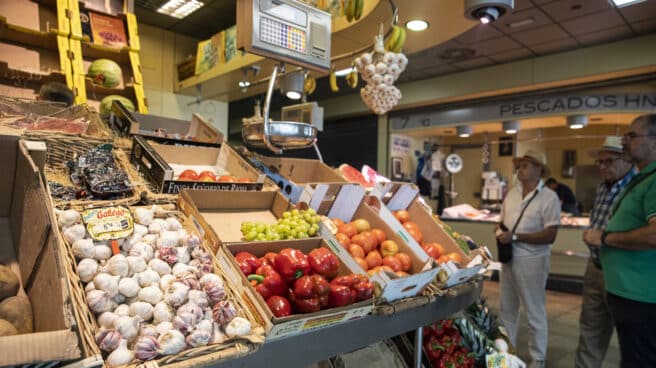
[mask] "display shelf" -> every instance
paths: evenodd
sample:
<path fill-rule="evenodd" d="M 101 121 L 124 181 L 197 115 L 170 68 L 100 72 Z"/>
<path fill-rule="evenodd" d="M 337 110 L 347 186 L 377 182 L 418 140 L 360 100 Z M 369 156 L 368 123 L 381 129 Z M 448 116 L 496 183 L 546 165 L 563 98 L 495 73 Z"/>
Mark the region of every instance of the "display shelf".
<path fill-rule="evenodd" d="M 134 101 L 136 97 L 135 89 L 134 87 L 135 85 L 131 83 L 126 83 L 123 88 L 109 88 L 94 84 L 90 78 L 86 77 L 84 79 L 85 83 L 85 87 L 87 94 L 87 98 L 97 99 L 99 100 L 106 96 L 111 95 L 120 95 L 128 98 Z M 91 96 L 102 96 L 99 98 L 95 98 Z"/>
<path fill-rule="evenodd" d="M 58 51 L 58 37 L 59 35 L 57 31 L 45 32 L 38 31 L 7 23 L 6 18 L 0 16 L 0 40 L 5 40 L 12 43 L 35 47 L 54 51 Z"/>
<path fill-rule="evenodd" d="M 440 319 L 444 319 L 457 312 L 466 308 L 479 299 L 483 287 L 481 282 L 476 289 L 452 298 L 439 297 L 434 301 L 426 305 L 401 311 L 391 315 L 371 315 L 355 320 L 289 337 L 267 342 L 255 353 L 233 360 L 214 365 L 214 367 L 264 367 L 268 366 L 279 367 L 302 367 L 333 356 L 358 349 L 378 341 L 393 337 L 429 324 Z"/>
<path fill-rule="evenodd" d="M 81 50 L 83 58 L 93 60 L 103 58 L 112 60 L 121 65 L 130 65 L 130 50 L 127 46 L 120 49 L 94 44 L 86 40 L 81 40 Z"/>

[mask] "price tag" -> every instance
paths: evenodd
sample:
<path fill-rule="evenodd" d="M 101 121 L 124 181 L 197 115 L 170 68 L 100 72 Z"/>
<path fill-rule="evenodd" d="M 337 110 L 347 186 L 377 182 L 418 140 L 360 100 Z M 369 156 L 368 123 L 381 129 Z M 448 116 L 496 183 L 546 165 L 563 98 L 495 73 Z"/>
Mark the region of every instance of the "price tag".
<path fill-rule="evenodd" d="M 82 215 L 82 219 L 91 238 L 98 241 L 125 238 L 132 234 L 134 227 L 134 223 L 132 215 L 128 208 L 119 206 L 111 207 L 96 208 L 83 211 Z"/>

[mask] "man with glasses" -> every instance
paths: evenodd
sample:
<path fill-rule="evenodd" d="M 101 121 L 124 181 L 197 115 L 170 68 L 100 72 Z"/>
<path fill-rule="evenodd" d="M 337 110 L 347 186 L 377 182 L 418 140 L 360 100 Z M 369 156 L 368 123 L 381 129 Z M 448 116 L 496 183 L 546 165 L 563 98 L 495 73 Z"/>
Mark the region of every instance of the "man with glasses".
<path fill-rule="evenodd" d="M 613 333 L 614 323 L 607 303 L 602 270 L 598 247 L 590 246 L 590 254 L 583 282 L 583 295 L 580 318 L 580 335 L 575 364 L 577 368 L 587 367 L 594 368 L 601 367 Z M 637 171 L 624 154 L 621 136 L 610 136 L 605 139 L 602 147 L 589 153 L 596 159 L 595 164 L 599 167 L 602 181 L 597 188 L 594 204 L 590 216 L 590 229 L 605 230 L 609 217 L 611 208 L 618 195 L 631 179 L 636 175 Z"/>
<path fill-rule="evenodd" d="M 621 353 L 622 367 L 656 367 L 656 113 L 638 117 L 633 121 L 624 137 L 623 142 L 639 172 L 628 184 L 613 205 L 611 216 L 605 231 L 594 229 L 585 232 L 584 239 L 587 244 L 601 247 L 600 256 L 607 295 L 608 305 L 617 329 Z"/>

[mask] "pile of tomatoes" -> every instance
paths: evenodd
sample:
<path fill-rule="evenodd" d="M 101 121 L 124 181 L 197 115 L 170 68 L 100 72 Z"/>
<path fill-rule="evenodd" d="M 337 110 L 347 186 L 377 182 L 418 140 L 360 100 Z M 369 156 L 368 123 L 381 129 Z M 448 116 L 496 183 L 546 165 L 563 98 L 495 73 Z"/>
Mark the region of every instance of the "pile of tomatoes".
<path fill-rule="evenodd" d="M 423 238 L 423 234 L 416 223 L 411 221 L 409 212 L 405 210 L 394 211 L 394 215 L 409 233 L 419 244 L 426 253 L 440 264 L 450 261 L 460 264 L 462 263 L 462 258 L 458 252 L 447 252 L 443 245 L 435 242 L 424 242 Z"/>
<path fill-rule="evenodd" d="M 185 181 L 196 181 L 209 182 L 244 183 L 251 183 L 255 181 L 250 178 L 237 178 L 231 175 L 224 175 L 217 177 L 214 172 L 207 170 L 203 171 L 199 173 L 191 169 L 183 170 L 178 177 L 178 180 Z"/>
<path fill-rule="evenodd" d="M 371 228 L 370 223 L 364 219 L 359 219 L 346 223 L 340 219 L 336 218 L 331 220 L 339 230 L 335 236 L 337 240 L 353 257 L 363 269 L 371 275 L 382 270 L 396 273 L 400 277 L 406 276 L 411 272 L 412 264 L 410 256 L 406 253 L 400 251 L 399 246 L 396 241 L 387 238 L 386 234 L 383 230 L 376 228 Z"/>

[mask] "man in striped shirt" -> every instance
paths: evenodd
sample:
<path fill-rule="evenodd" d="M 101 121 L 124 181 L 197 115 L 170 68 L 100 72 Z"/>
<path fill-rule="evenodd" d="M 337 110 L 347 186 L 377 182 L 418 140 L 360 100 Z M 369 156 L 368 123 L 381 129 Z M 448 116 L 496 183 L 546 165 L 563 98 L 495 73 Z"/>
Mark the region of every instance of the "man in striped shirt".
<path fill-rule="evenodd" d="M 580 319 L 580 335 L 575 364 L 576 368 L 595 367 L 601 367 L 613 333 L 614 323 L 607 304 L 605 288 L 598 247 L 590 246 L 590 256 L 584 278 L 583 298 Z M 601 148 L 590 152 L 595 159 L 595 163 L 600 169 L 602 181 L 597 188 L 594 205 L 590 215 L 590 228 L 604 231 L 606 227 L 613 204 L 621 191 L 638 172 L 630 162 L 623 149 L 621 137 L 617 136 L 608 136 Z"/>

